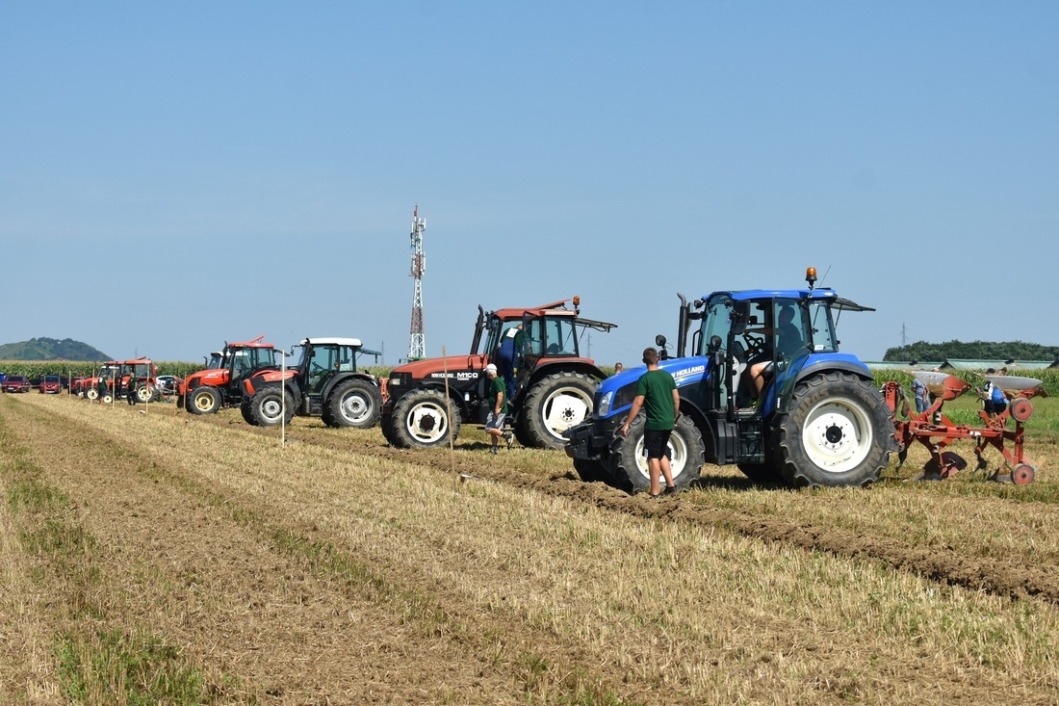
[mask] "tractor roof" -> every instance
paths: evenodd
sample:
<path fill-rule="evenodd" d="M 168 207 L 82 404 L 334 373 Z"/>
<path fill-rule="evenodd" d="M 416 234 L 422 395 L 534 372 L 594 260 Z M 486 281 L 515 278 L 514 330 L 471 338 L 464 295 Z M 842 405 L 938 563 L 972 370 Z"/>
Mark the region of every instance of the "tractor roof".
<path fill-rule="evenodd" d="M 244 342 L 236 342 L 226 343 L 226 347 L 231 348 L 274 348 L 273 344 L 269 343 L 263 341 L 264 336 L 262 335 L 250 341 Z"/>
<path fill-rule="evenodd" d="M 579 313 L 580 298 L 576 296 L 572 299 L 559 300 L 538 306 L 521 308 L 518 307 L 499 309 L 489 313 L 492 317 L 505 321 L 520 319 L 527 315 L 536 316 L 548 316 L 571 317 L 576 319 L 576 324 L 603 331 L 608 331 L 617 326 L 616 324 L 583 318 Z M 567 309 L 565 305 L 573 300 L 574 309 Z"/>
<path fill-rule="evenodd" d="M 840 297 L 830 288 L 816 288 L 814 289 L 799 289 L 749 290 L 715 292 L 708 296 L 726 295 L 737 301 L 744 301 L 777 298 L 820 300 L 831 300 L 833 309 L 859 311 L 875 311 L 874 308 L 860 305 L 848 299 Z"/>
<path fill-rule="evenodd" d="M 356 338 L 338 337 L 315 337 L 303 339 L 301 346 L 307 343 L 311 345 L 328 345 L 349 346 L 357 348 L 362 347 L 362 341 Z"/>
<path fill-rule="evenodd" d="M 577 309 L 566 309 L 565 304 L 571 300 L 564 299 L 532 307 L 513 307 L 500 309 L 490 312 L 491 316 L 504 320 L 516 319 L 520 319 L 527 314 L 538 316 L 546 314 L 564 316 L 577 316 Z"/>

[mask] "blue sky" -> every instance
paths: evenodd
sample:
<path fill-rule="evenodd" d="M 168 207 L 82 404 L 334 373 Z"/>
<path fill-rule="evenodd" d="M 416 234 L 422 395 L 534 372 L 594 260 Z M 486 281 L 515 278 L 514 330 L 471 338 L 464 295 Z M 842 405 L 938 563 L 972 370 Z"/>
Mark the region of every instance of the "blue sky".
<path fill-rule="evenodd" d="M 223 342 L 263 335 L 284 348 L 309 335 L 352 335 L 385 352 L 387 364 L 408 353 L 411 293 L 409 232 L 414 205 L 427 220 L 424 292 L 427 354 L 465 352 L 477 307 L 532 305 L 580 294 L 584 315 L 620 324 L 611 334 L 592 333 L 591 353 L 603 363 L 635 362 L 657 332 L 675 338 L 677 291 L 695 297 L 718 289 L 801 286 L 805 266 L 817 266 L 824 284 L 878 312 L 845 315 L 838 328 L 844 349 L 872 361 L 903 340 L 1023 340 L 1059 346 L 1052 287 L 1059 248 L 1059 3 L 897 2 L 533 2 L 280 2 L 42 2 L 0 3 L 0 344 L 42 336 L 82 340 L 113 356 L 149 355 L 160 360 L 198 360 Z"/>

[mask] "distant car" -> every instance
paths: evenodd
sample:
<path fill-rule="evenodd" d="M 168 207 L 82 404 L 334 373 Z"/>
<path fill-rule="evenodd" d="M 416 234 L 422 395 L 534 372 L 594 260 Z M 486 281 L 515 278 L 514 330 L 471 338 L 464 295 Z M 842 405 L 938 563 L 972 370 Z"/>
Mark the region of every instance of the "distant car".
<path fill-rule="evenodd" d="M 157 389 L 163 394 L 169 395 L 177 393 L 180 381 L 179 377 L 171 375 L 159 375 L 157 378 Z"/>
<path fill-rule="evenodd" d="M 62 385 L 61 378 L 56 375 L 48 375 L 42 378 L 38 386 L 38 389 L 41 394 L 59 394 L 62 390 Z"/>
<path fill-rule="evenodd" d="M 8 375 L 1 385 L 4 392 L 13 393 L 28 393 L 31 388 L 30 382 L 26 376 L 18 375 Z"/>

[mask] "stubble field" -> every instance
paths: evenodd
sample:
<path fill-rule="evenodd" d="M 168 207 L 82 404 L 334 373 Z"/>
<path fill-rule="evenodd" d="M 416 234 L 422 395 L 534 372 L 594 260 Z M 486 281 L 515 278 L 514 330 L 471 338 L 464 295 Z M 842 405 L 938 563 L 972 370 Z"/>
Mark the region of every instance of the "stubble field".
<path fill-rule="evenodd" d="M 926 458 L 915 456 L 871 489 L 794 491 L 755 488 L 733 469 L 705 468 L 697 487 L 677 497 L 654 500 L 575 480 L 562 452 L 516 449 L 489 456 L 481 432 L 467 429 L 453 452 L 391 450 L 378 430 L 328 430 L 317 420 L 296 420 L 282 449 L 278 429 L 249 428 L 236 411 L 205 418 L 176 414 L 171 406 L 107 407 L 64 397 L 4 395 L 0 408 L 0 702 L 18 704 L 606 704 L 1059 703 L 1059 481 L 1052 481 L 1059 457 L 1052 438 L 1035 439 L 1029 453 L 1043 468 L 1031 486 L 998 485 L 970 472 L 940 484 L 907 482 Z"/>

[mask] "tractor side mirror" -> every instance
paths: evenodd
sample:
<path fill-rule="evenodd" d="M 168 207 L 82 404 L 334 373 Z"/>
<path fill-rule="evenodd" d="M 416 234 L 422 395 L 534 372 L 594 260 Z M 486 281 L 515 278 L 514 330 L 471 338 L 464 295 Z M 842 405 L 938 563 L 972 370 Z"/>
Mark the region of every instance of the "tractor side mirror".
<path fill-rule="evenodd" d="M 666 360 L 669 358 L 668 353 L 665 347 L 666 339 L 664 335 L 658 334 L 655 338 L 655 344 L 659 347 L 660 355 L 660 360 Z"/>

